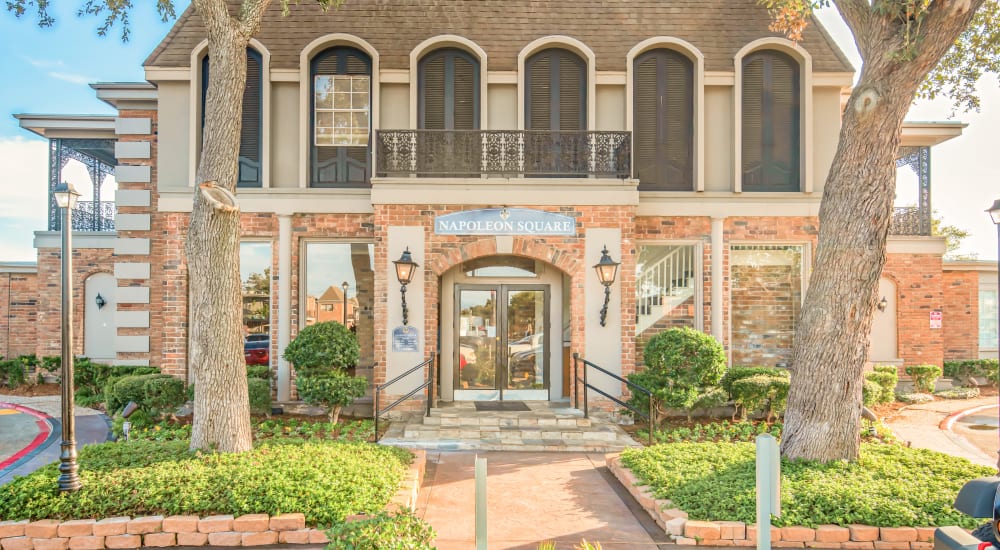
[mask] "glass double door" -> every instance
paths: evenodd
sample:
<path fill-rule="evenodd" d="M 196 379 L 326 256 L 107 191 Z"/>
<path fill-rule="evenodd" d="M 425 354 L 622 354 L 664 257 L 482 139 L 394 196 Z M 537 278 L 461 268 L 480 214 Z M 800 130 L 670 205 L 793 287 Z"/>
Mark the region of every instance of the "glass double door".
<path fill-rule="evenodd" d="M 460 284 L 455 286 L 455 337 L 454 378 L 455 398 L 460 400 L 548 400 L 550 351 L 548 329 L 549 323 L 549 285 L 498 284 L 494 285 Z"/>

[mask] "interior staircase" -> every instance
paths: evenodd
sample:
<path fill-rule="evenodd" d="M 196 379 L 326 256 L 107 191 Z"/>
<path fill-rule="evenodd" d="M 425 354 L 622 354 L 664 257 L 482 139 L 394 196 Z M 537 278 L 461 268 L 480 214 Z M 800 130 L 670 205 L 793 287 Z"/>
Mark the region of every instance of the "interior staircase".
<path fill-rule="evenodd" d="M 636 309 L 636 333 L 642 335 L 651 330 L 656 332 L 677 324 L 689 326 L 693 310 L 697 282 L 694 275 L 698 271 L 695 267 L 695 247 L 688 244 L 668 247 L 652 247 L 645 249 L 639 259 L 641 272 L 637 279 L 638 295 Z"/>

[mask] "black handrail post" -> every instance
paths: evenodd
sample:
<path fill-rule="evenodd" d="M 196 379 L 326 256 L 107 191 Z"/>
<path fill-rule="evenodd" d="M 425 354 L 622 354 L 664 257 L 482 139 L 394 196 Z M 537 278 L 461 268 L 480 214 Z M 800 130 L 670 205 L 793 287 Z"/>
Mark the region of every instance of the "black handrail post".
<path fill-rule="evenodd" d="M 374 416 L 375 438 L 376 444 L 379 440 L 379 431 L 378 433 L 380 411 L 379 400 L 380 386 L 376 385 L 375 389 L 374 398 L 374 409 L 375 407 Z"/>
<path fill-rule="evenodd" d="M 579 384 L 578 380 L 579 358 L 579 352 L 574 352 L 572 356 L 573 360 L 573 386 L 574 408 L 579 410 Z"/>
<path fill-rule="evenodd" d="M 649 445 L 652 446 L 653 445 L 654 437 L 653 433 L 654 429 L 654 417 L 653 415 L 655 406 L 654 401 L 652 394 L 648 395 L 649 407 L 648 425 L 649 437 Z"/>
<path fill-rule="evenodd" d="M 426 417 L 430 416 L 433 403 L 433 399 L 435 384 L 434 372 L 436 361 L 436 354 L 432 352 L 429 365 L 429 384 L 427 392 Z"/>
<path fill-rule="evenodd" d="M 584 361 L 583 368 L 583 378 L 584 388 L 583 393 L 584 417 L 589 419 L 588 386 L 589 388 L 587 363 L 588 362 Z"/>

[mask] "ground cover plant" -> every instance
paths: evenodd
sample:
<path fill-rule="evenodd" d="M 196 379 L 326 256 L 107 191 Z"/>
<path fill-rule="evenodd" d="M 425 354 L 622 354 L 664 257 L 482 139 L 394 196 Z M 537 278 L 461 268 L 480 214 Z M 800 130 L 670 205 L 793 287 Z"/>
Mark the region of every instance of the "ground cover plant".
<path fill-rule="evenodd" d="M 961 514 L 951 506 L 957 492 L 967 480 L 993 474 L 995 470 L 937 452 L 894 445 L 863 443 L 858 462 L 782 461 L 782 516 L 772 520 L 775 526 L 796 525 L 814 527 L 823 524 L 864 524 L 884 527 L 957 525 L 972 529 L 982 521 Z M 623 451 L 622 462 L 633 471 L 643 484 L 650 485 L 656 498 L 668 498 L 693 519 L 755 522 L 755 447 L 748 443 L 678 443 Z"/>
<path fill-rule="evenodd" d="M 665 425 L 654 432 L 654 442 L 659 443 L 732 442 L 753 442 L 758 435 L 766 433 L 780 439 L 784 425 L 780 422 L 754 421 L 749 420 L 733 421 L 726 420 L 715 421 L 714 420 L 678 423 L 674 425 Z M 882 423 L 864 420 L 861 432 L 864 441 L 892 443 L 897 441 L 891 430 Z M 638 440 L 644 441 L 648 440 L 648 431 L 638 429 L 635 434 Z"/>
<path fill-rule="evenodd" d="M 324 421 L 325 417 L 305 418 L 277 416 L 264 420 L 253 419 L 252 427 L 253 441 L 299 439 L 314 441 L 323 440 L 357 442 L 370 440 L 374 434 L 374 425 L 372 420 L 365 419 L 357 420 L 342 420 L 336 424 Z M 130 440 L 163 441 L 189 440 L 191 435 L 191 424 L 180 421 L 171 421 L 165 420 L 150 426 L 142 427 L 133 427 L 130 433 Z"/>
<path fill-rule="evenodd" d="M 68 495 L 59 495 L 54 481 L 58 476 L 57 462 L 0 487 L 0 517 L 6 520 L 95 518 L 121 516 L 193 514 L 198 515 L 302 512 L 308 525 L 326 527 L 341 523 L 346 516 L 360 513 L 375 514 L 381 511 L 394 495 L 412 457 L 408 451 L 363 443 L 289 440 L 262 441 L 245 453 L 209 453 L 188 450 L 188 441 L 135 441 L 87 446 L 80 450 L 79 461 L 82 490 Z"/>
<path fill-rule="evenodd" d="M 420 518 L 408 513 L 393 515 L 381 513 L 373 517 L 359 519 L 335 526 L 327 532 L 330 542 L 327 548 L 331 550 L 432 550 L 435 533 L 432 527 Z"/>

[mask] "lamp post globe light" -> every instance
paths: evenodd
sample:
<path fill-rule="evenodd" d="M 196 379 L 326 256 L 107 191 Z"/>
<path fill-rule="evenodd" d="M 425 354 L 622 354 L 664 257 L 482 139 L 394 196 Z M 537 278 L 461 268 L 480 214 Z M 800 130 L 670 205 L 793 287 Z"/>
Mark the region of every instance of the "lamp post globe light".
<path fill-rule="evenodd" d="M 61 227 L 62 246 L 61 251 L 62 264 L 61 285 L 61 410 L 62 436 L 58 484 L 59 491 L 65 493 L 77 491 L 83 486 L 78 476 L 77 453 L 75 435 L 74 396 L 73 378 L 74 374 L 73 340 L 72 277 L 72 213 L 80 195 L 71 184 L 62 182 L 53 189 L 53 194 L 58 206 L 64 210 L 64 216 Z"/>
<path fill-rule="evenodd" d="M 347 304 L 348 306 L 347 292 L 349 285 L 347 281 L 344 281 L 341 286 L 343 291 L 343 310 L 342 323 L 346 328 L 347 318 Z"/>
<path fill-rule="evenodd" d="M 997 199 L 987 211 L 997 228 L 998 246 L 998 285 L 997 294 L 998 314 L 1000 314 L 1000 199 Z M 998 325 L 998 354 L 1000 354 L 1000 325 Z M 998 447 L 998 473 L 1000 473 L 1000 447 Z M 1000 394 L 998 394 L 998 407 L 1000 407 Z M 1000 443 L 1000 431 L 998 431 L 998 443 Z M 998 369 L 1000 369 L 1000 363 L 998 363 Z M 998 415 L 1000 415 L 1000 409 L 998 409 Z M 1000 371 L 997 375 L 1000 376 Z"/>

